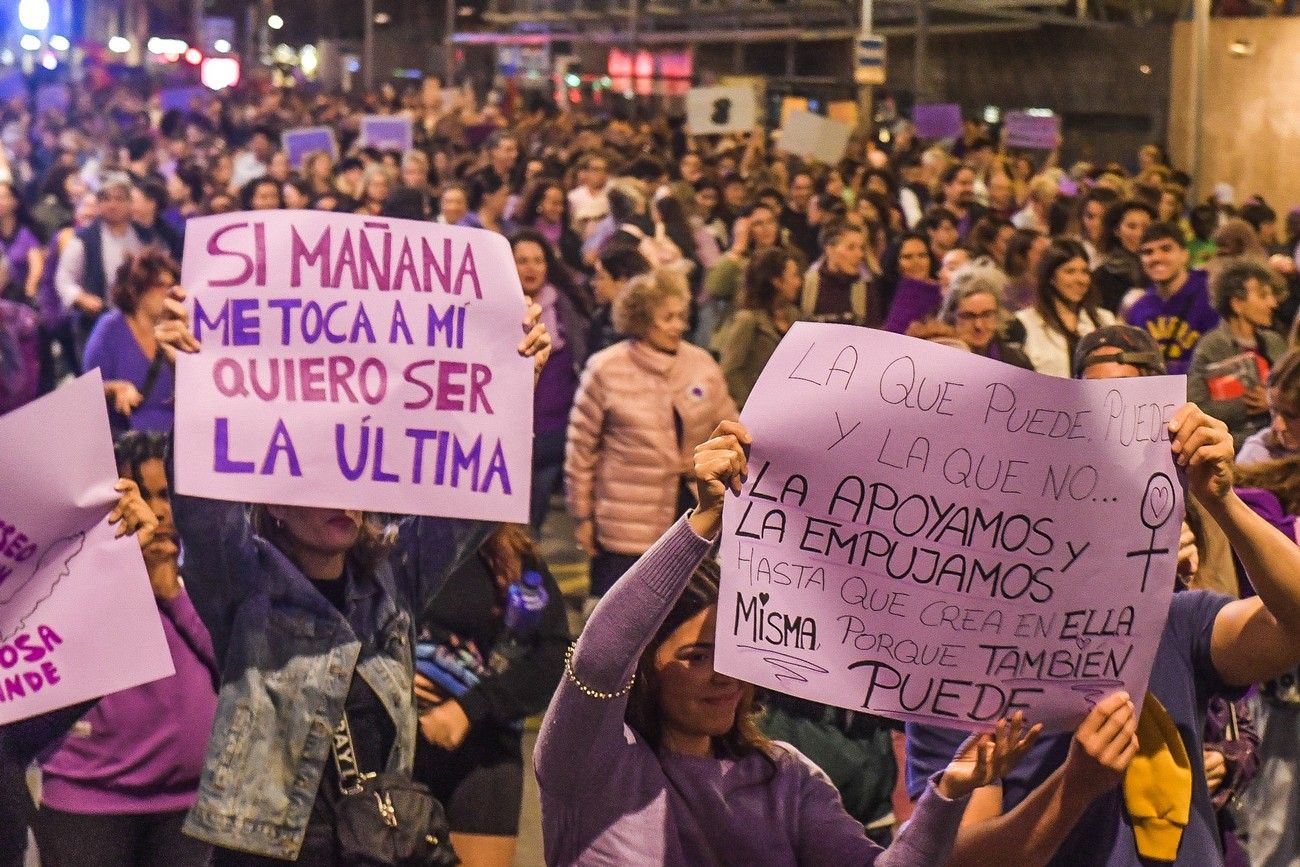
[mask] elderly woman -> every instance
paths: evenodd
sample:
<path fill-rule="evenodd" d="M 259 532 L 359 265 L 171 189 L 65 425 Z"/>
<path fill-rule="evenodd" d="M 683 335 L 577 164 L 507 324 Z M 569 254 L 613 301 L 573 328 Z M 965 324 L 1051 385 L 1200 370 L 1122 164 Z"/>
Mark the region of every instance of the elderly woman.
<path fill-rule="evenodd" d="M 577 541 L 591 557 L 592 595 L 601 596 L 646 551 L 693 499 L 689 487 L 694 447 L 705 440 L 718 420 L 738 418 L 720 367 L 706 351 L 686 342 L 688 294 L 685 278 L 673 271 L 660 270 L 631 279 L 614 303 L 614 327 L 631 338 L 591 356 L 584 371 L 569 422 L 565 467 L 568 508 L 575 520 Z"/>
<path fill-rule="evenodd" d="M 1265 382 L 1271 369 L 1286 352 L 1286 341 L 1270 328 L 1282 289 L 1282 279 L 1261 260 L 1242 258 L 1227 263 L 1215 274 L 1211 287 L 1211 298 L 1222 319 L 1221 324 L 1203 336 L 1197 344 L 1188 374 L 1188 399 L 1196 403 L 1208 414 L 1225 422 L 1234 439 L 1234 447 L 1239 450 L 1248 437 L 1268 426 L 1270 418 Z"/>
<path fill-rule="evenodd" d="M 1002 305 L 1002 296 L 1008 281 L 1003 271 L 987 260 L 982 259 L 954 271 L 950 283 L 950 288 L 939 314 L 941 321 L 954 329 L 956 336 L 966 344 L 973 353 L 1025 369 L 1033 369 L 1032 363 L 1020 348 L 1004 338 L 1005 328 L 1014 320 Z"/>
<path fill-rule="evenodd" d="M 114 426 L 117 430 L 133 429 L 155 432 L 170 432 L 173 422 L 174 375 L 160 353 L 154 329 L 163 320 L 166 300 L 179 279 L 179 266 L 162 248 L 150 247 L 127 259 L 119 269 L 112 291 L 115 308 L 100 318 L 88 340 L 84 357 L 84 370 L 100 368 Z"/>

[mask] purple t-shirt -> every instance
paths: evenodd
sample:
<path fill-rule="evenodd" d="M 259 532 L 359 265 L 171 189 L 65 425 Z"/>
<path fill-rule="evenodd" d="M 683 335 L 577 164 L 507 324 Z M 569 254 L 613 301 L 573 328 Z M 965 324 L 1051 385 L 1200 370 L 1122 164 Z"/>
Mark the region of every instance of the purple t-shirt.
<path fill-rule="evenodd" d="M 1193 791 L 1190 818 L 1179 847 L 1176 867 L 1221 867 L 1223 861 L 1214 814 L 1206 784 L 1201 746 L 1209 698 L 1217 694 L 1234 701 L 1245 692 L 1225 685 L 1210 660 L 1212 627 L 1219 611 L 1232 600 L 1228 596 L 1202 591 L 1175 593 L 1147 689 L 1162 702 L 1180 732 L 1192 764 Z M 1048 867 L 1143 867 L 1139 857 L 1121 786 L 1096 799 L 1061 845 Z M 944 768 L 967 733 L 937 727 L 908 724 L 907 729 L 907 781 L 910 796 L 916 797 L 924 790 L 928 775 Z M 1024 760 L 1003 779 L 1003 809 L 1013 809 L 1063 764 L 1073 736 L 1071 732 L 1040 737 Z"/>
<path fill-rule="evenodd" d="M 1201 337 L 1218 326 L 1221 318 L 1211 305 L 1208 290 L 1208 277 L 1205 271 L 1193 270 L 1181 289 L 1166 301 L 1153 286 L 1133 305 L 1127 316 L 1128 324 L 1147 330 L 1161 346 L 1169 375 L 1185 374 L 1189 368 L 1194 350 Z"/>
<path fill-rule="evenodd" d="M 29 227 L 20 225 L 12 238 L 0 237 L 0 247 L 8 261 L 12 286 L 21 292 L 25 286 L 30 272 L 29 258 L 31 251 L 42 248 L 39 240 Z"/>
<path fill-rule="evenodd" d="M 143 390 L 151 363 L 144 353 L 120 310 L 114 309 L 100 317 L 87 342 L 83 365 L 86 371 L 99 367 L 104 380 L 128 380 Z M 154 384 L 142 404 L 136 408 L 129 419 L 131 429 L 162 433 L 168 432 L 173 428 L 174 408 L 174 372 L 169 364 L 162 363 Z"/>

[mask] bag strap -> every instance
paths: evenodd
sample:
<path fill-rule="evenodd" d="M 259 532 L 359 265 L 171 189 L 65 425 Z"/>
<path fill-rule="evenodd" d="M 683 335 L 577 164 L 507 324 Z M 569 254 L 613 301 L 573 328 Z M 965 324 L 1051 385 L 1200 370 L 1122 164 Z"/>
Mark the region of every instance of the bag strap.
<path fill-rule="evenodd" d="M 160 347 L 156 350 L 147 372 L 145 380 L 140 389 L 141 401 L 142 404 L 146 401 L 158 381 L 164 361 L 164 354 Z"/>
<path fill-rule="evenodd" d="M 377 777 L 376 773 L 362 772 L 359 767 L 346 711 L 344 711 L 334 732 L 332 743 L 332 751 L 337 772 L 340 791 L 344 796 L 360 794 L 364 791 L 364 782 Z"/>

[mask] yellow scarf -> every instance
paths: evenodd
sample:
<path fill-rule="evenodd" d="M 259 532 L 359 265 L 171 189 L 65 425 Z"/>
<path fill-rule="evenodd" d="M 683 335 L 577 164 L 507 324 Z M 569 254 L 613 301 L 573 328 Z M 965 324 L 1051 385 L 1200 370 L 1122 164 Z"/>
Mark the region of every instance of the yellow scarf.
<path fill-rule="evenodd" d="M 1192 794 L 1192 766 L 1179 731 L 1167 711 L 1155 696 L 1147 692 L 1137 727 L 1139 748 L 1126 773 L 1123 784 L 1125 803 L 1132 821 L 1138 854 L 1147 859 L 1171 862 L 1175 861 L 1183 832 L 1189 820 Z"/>

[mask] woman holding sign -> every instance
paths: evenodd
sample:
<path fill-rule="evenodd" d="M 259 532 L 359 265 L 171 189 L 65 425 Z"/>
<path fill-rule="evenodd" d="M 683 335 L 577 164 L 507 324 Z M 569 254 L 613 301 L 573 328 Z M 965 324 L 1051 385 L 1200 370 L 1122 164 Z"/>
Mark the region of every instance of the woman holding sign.
<path fill-rule="evenodd" d="M 764 739 L 750 716 L 753 688 L 713 669 L 718 574 L 715 562 L 704 559 L 719 529 L 726 490 L 739 491 L 751 437 L 738 422 L 724 422 L 695 450 L 694 471 L 700 505 L 666 532 L 598 605 L 583 635 L 566 658 L 565 676 L 543 723 L 534 758 L 541 791 L 547 863 L 552 864 L 739 864 L 790 865 L 860 864 L 933 865 L 945 863 L 970 793 L 1004 775 L 1033 743 L 1040 728 L 1025 729 L 1022 717 L 1000 721 L 994 732 L 971 737 L 944 771 L 934 776 L 909 825 L 885 854 L 844 810 L 832 784 L 794 748 Z"/>
<path fill-rule="evenodd" d="M 344 788 L 360 774 L 386 773 L 409 780 L 416 741 L 412 644 L 414 616 L 425 609 L 455 565 L 473 553 L 492 526 L 464 520 L 410 517 L 383 528 L 359 510 L 244 504 L 175 496 L 173 516 L 183 544 L 189 591 L 211 634 L 222 676 L 216 720 L 196 803 L 185 826 L 186 833 L 215 845 L 217 865 L 280 863 L 276 859 L 316 865 L 355 863 L 347 854 L 349 838 L 338 811 L 362 807 Z M 159 327 L 158 339 L 169 353 L 198 350 L 178 289 L 166 302 L 171 318 Z M 517 349 L 540 369 L 550 353 L 550 337 L 534 304 L 523 322 L 527 335 Z M 375 793 L 366 794 L 373 812 Z"/>

